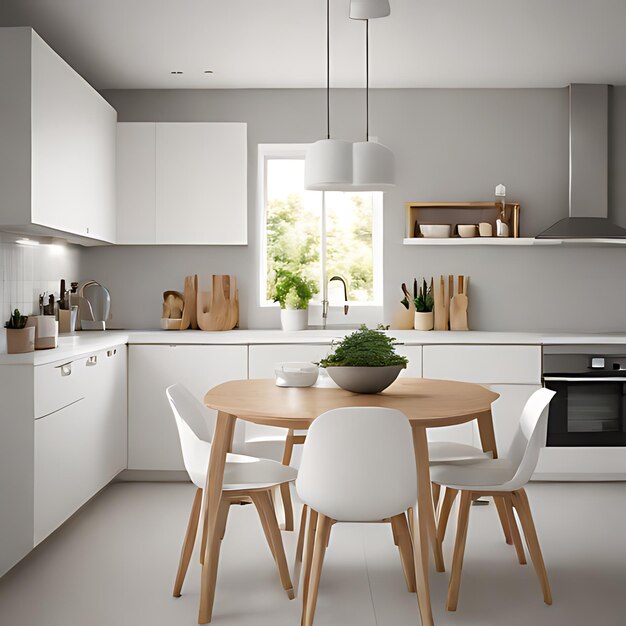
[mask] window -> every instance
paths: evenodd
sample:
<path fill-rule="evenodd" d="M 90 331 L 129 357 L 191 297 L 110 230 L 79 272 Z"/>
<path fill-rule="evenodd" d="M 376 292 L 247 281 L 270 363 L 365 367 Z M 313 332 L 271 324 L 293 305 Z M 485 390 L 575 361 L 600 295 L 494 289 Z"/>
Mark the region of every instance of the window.
<path fill-rule="evenodd" d="M 342 277 L 347 284 L 349 305 L 382 306 L 382 192 L 320 192 L 304 190 L 304 161 L 306 146 L 278 146 L 266 145 L 259 147 L 259 170 L 262 211 L 261 282 L 261 305 L 270 305 L 275 271 L 282 269 L 293 271 L 314 282 L 319 289 L 312 303 L 321 303 L 323 291 L 323 269 L 325 264 L 327 280 L 334 276 Z M 344 304 L 343 286 L 339 280 L 328 284 L 328 298 L 331 304 Z"/>

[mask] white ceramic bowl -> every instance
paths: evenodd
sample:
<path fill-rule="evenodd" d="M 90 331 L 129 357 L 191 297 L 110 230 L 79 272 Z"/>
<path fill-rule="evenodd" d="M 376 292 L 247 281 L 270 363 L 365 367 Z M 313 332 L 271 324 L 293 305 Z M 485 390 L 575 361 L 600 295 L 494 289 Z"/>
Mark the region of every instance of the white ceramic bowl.
<path fill-rule="evenodd" d="M 276 385 L 280 387 L 309 387 L 315 384 L 318 378 L 319 370 L 318 366 L 311 362 L 283 362 L 275 365 L 275 373 Z"/>
<path fill-rule="evenodd" d="M 460 237 L 464 238 L 468 238 L 475 237 L 477 233 L 477 226 L 474 224 L 467 225 L 458 225 L 458 232 Z"/>
<path fill-rule="evenodd" d="M 441 224 L 443 225 L 420 225 L 420 229 L 424 237 L 429 238 L 449 238 L 451 231 L 451 225 Z"/>

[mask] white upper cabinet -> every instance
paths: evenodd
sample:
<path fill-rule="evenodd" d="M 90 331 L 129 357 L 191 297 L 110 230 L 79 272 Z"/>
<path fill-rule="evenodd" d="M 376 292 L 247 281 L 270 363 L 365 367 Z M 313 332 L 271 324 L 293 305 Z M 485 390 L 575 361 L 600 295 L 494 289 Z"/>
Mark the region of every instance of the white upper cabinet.
<path fill-rule="evenodd" d="M 118 123 L 118 148 L 117 161 L 118 243 L 135 244 L 203 244 L 228 245 L 247 244 L 247 125 L 242 123 L 145 123 Z"/>
<path fill-rule="evenodd" d="M 114 243 L 116 227 L 115 195 L 116 111 L 30 28 L 1 28 L 0 33 L 0 137 L 0 227 L 33 234 L 65 236 L 70 240 L 88 244 L 92 240 Z"/>
<path fill-rule="evenodd" d="M 156 127 L 155 123 L 117 123 L 117 244 L 156 244 L 155 164 L 156 154 Z"/>

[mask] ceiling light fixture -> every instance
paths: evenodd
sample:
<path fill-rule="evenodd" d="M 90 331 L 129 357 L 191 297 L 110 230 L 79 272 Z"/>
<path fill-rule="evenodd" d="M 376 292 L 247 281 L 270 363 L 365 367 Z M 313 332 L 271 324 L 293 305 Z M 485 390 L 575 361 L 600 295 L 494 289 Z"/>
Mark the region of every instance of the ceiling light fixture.
<path fill-rule="evenodd" d="M 326 139 L 316 141 L 307 150 L 305 161 L 305 186 L 306 190 L 331 191 L 343 191 L 352 189 L 353 164 L 352 159 L 352 143 L 331 138 L 330 127 L 330 0 L 326 1 L 326 99 L 327 133 Z"/>
<path fill-rule="evenodd" d="M 360 20 L 364 20 L 385 17 L 391 14 L 389 0 L 351 0 L 350 5 L 350 18 Z"/>
<path fill-rule="evenodd" d="M 28 239 L 30 238 L 21 238 L 14 241 L 18 244 L 23 245 L 33 246 L 37 246 L 39 245 L 39 241 Z"/>
<path fill-rule="evenodd" d="M 382 144 L 369 140 L 369 17 L 365 21 L 366 96 L 366 124 L 365 141 L 353 143 L 353 186 L 354 190 L 371 191 L 383 191 L 395 185 L 395 158 L 393 152 Z M 358 2 L 352 1 L 350 14 L 352 18 L 353 13 L 352 4 L 381 4 L 370 2 Z M 388 2 L 381 3 L 386 4 L 388 9 Z"/>

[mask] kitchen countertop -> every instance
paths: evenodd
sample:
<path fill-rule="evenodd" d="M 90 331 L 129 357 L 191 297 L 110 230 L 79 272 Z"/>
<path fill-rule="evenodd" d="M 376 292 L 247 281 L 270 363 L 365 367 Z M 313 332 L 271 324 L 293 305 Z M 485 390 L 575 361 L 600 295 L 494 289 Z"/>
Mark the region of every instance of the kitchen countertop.
<path fill-rule="evenodd" d="M 71 335 L 60 335 L 58 348 L 51 350 L 43 350 L 17 355 L 0 354 L 0 365 L 40 365 L 77 357 L 87 353 L 123 344 L 135 345 L 148 344 L 192 344 L 243 345 L 281 344 L 328 344 L 354 330 L 312 330 L 293 332 L 272 329 L 268 330 L 237 330 L 221 332 L 141 330 L 120 330 L 81 332 Z M 406 330 L 390 330 L 390 334 L 405 345 L 468 344 L 483 345 L 569 345 L 576 344 L 599 345 L 626 345 L 626 333 L 547 333 L 468 331 L 433 331 L 425 332 Z"/>

